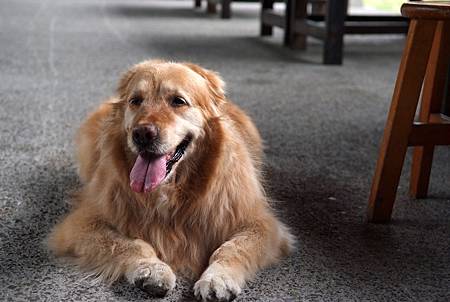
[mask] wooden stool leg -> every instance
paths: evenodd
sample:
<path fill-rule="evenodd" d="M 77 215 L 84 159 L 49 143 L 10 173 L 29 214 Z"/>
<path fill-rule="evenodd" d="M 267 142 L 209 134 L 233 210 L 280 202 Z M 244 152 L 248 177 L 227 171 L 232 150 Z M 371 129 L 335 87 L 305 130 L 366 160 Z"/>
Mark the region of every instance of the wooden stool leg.
<path fill-rule="evenodd" d="M 443 102 L 441 112 L 444 115 L 448 118 L 450 118 L 450 65 L 447 74 L 447 80 L 445 85 L 446 89 L 445 90 Z"/>
<path fill-rule="evenodd" d="M 284 45 L 289 47 L 293 49 L 306 49 L 306 35 L 297 33 L 295 30 L 295 25 L 297 21 L 302 20 L 306 20 L 307 13 L 306 8 L 307 4 L 307 0 L 287 0 L 286 3 L 285 26 L 284 31 Z"/>
<path fill-rule="evenodd" d="M 263 22 L 263 20 L 262 15 L 264 10 L 269 10 L 273 9 L 274 4 L 274 0 L 261 0 L 261 10 L 260 23 L 261 21 L 260 28 L 260 35 L 263 36 L 271 36 L 273 33 L 273 29 L 272 25 L 268 25 Z"/>
<path fill-rule="evenodd" d="M 450 22 L 439 21 L 437 25 L 424 82 L 421 107 L 419 118 L 419 122 L 429 122 L 431 114 L 440 112 L 445 89 L 446 77 L 450 60 Z M 433 145 L 414 147 L 410 185 L 410 195 L 415 198 L 425 198 L 427 195 L 432 164 L 434 149 Z"/>
<path fill-rule="evenodd" d="M 408 144 L 408 140 L 417 106 L 429 54 L 436 25 L 436 21 L 430 20 L 412 20 L 410 26 L 397 78 L 391 105 L 389 112 L 374 176 L 369 200 L 368 211 L 368 220 L 372 222 L 386 222 L 390 220 L 391 215 L 400 176 Z"/>
<path fill-rule="evenodd" d="M 230 19 L 231 17 L 231 0 L 222 0 L 221 3 L 221 18 L 224 19 Z"/>
<path fill-rule="evenodd" d="M 347 14 L 348 4 L 348 0 L 328 0 L 327 6 L 327 12 L 325 18 L 326 34 L 324 43 L 323 62 L 325 64 L 342 64 L 343 43 L 343 39 L 345 26 L 345 21 Z"/>
<path fill-rule="evenodd" d="M 431 173 L 432 164 L 434 152 L 434 146 L 426 146 L 414 147 L 411 172 L 410 187 L 410 193 L 411 197 L 416 198 L 426 198 L 428 191 L 429 181 Z"/>

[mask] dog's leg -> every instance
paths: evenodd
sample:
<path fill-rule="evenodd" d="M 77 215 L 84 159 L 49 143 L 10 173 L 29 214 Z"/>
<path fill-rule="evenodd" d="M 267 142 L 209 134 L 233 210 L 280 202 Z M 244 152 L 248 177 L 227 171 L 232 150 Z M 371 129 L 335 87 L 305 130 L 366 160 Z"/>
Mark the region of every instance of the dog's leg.
<path fill-rule="evenodd" d="M 241 289 L 247 279 L 253 275 L 258 269 L 270 263 L 279 256 L 280 247 L 280 243 L 277 235 L 263 224 L 256 224 L 233 236 L 230 240 L 221 245 L 212 255 L 209 261 L 209 265 L 200 278 L 194 285 L 194 293 L 197 298 L 206 301 L 232 301 L 241 291 Z"/>
<path fill-rule="evenodd" d="M 135 285 L 154 296 L 162 296 L 175 287 L 175 276 L 170 267 L 158 258 L 152 246 L 142 240 L 127 238 L 119 233 L 99 218 L 82 209 L 77 209 L 53 230 L 49 238 L 49 247 L 59 256 L 74 256 L 80 266 L 90 271 L 101 280 L 111 283 L 124 275 L 130 283 Z"/>

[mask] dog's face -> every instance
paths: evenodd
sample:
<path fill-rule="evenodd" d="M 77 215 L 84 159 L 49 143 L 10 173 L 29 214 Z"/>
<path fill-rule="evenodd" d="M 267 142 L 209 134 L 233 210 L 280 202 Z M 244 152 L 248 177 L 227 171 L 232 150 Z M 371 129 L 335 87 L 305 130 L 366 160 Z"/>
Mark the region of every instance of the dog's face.
<path fill-rule="evenodd" d="M 217 116 L 220 109 L 220 105 L 225 99 L 223 93 L 223 83 L 217 75 L 192 64 L 171 63 L 158 61 L 148 61 L 137 65 L 125 74 L 119 85 L 119 96 L 124 107 L 123 124 L 127 138 L 127 147 L 138 156 L 130 174 L 130 186 L 136 192 L 149 192 L 153 190 L 169 178 L 171 173 L 177 168 L 178 164 L 193 152 L 192 147 L 197 139 L 202 135 L 206 121 L 213 116 Z"/>

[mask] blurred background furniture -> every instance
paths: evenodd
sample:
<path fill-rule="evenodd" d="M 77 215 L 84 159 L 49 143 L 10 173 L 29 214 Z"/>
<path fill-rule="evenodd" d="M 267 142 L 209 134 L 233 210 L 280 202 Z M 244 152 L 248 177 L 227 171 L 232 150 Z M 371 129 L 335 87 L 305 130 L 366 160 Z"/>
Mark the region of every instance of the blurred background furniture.
<path fill-rule="evenodd" d="M 368 209 L 368 220 L 374 222 L 386 222 L 390 219 L 403 164 L 408 146 L 414 146 L 413 160 L 411 172 L 410 187 L 410 195 L 415 198 L 424 198 L 427 194 L 434 149 L 436 145 L 450 145 L 450 82 L 450 1 L 421 1 L 405 3 L 402 7 L 402 15 L 411 19 L 410 26 L 404 51 L 388 116 L 375 173 L 373 180 Z M 414 119 L 420 96 L 421 100 L 420 112 L 418 121 L 414 123 Z"/>
<path fill-rule="evenodd" d="M 216 13 L 217 11 L 217 5 L 220 4 L 221 10 L 220 15 L 222 19 L 227 19 L 231 18 L 231 0 L 206 0 L 207 5 L 207 9 L 206 7 L 208 13 Z M 201 7 L 202 0 L 194 0 L 194 6 L 197 8 Z"/>
<path fill-rule="evenodd" d="M 220 17 L 223 19 L 230 19 L 232 16 L 231 4 L 232 0 L 206 0 L 206 11 L 211 14 L 215 14 L 218 10 L 217 7 L 220 7 Z M 200 8 L 202 4 L 202 0 L 194 0 L 194 7 L 196 8 Z M 232 2 L 260 2 L 260 0 L 235 0 Z M 283 0 L 277 0 L 274 2 L 283 2 Z"/>
<path fill-rule="evenodd" d="M 285 0 L 286 4 L 284 14 L 281 14 L 273 9 L 274 5 L 274 0 L 261 0 L 262 5 L 261 18 L 261 27 L 260 32 L 261 36 L 267 36 L 272 35 L 272 26 L 281 27 L 284 31 L 284 45 L 296 49 L 302 49 L 306 48 L 306 37 L 310 36 L 324 41 L 323 60 L 323 64 L 342 64 L 343 50 L 343 38 L 345 34 L 381 34 L 406 33 L 408 26 L 407 20 L 403 16 L 389 15 L 348 15 L 348 0 Z"/>

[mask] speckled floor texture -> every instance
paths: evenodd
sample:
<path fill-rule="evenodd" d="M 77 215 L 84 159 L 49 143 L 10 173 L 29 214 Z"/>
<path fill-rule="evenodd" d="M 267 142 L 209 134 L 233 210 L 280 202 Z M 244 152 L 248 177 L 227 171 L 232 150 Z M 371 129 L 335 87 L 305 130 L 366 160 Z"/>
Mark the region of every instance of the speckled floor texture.
<path fill-rule="evenodd" d="M 437 149 L 432 175 L 429 199 L 413 200 L 407 195 L 410 154 L 407 159 L 394 210 L 392 223 L 385 225 L 368 224 L 365 220 L 366 205 L 378 150 L 404 41 L 402 36 L 350 37 L 346 39 L 345 62 L 344 66 L 324 66 L 320 64 L 321 44 L 314 41 L 304 53 L 281 48 L 281 30 L 271 38 L 259 38 L 258 4 L 233 4 L 235 14 L 231 21 L 208 15 L 202 10 L 192 10 L 192 1 L 136 0 L 129 1 L 73 0 L 46 1 L 0 0 L 0 301 L 147 301 L 149 297 L 123 282 L 110 286 L 95 284 L 76 269 L 62 263 L 47 252 L 43 240 L 59 217 L 68 211 L 69 193 L 79 186 L 73 159 L 73 135 L 85 115 L 102 100 L 113 93 L 120 73 L 130 65 L 146 58 L 161 58 L 192 61 L 220 72 L 228 85 L 228 95 L 252 116 L 266 142 L 267 166 L 267 188 L 271 196 L 278 201 L 274 206 L 298 238 L 298 251 L 278 265 L 263 270 L 249 283 L 236 301 L 450 301 L 450 149 L 442 147 Z M 180 280 L 175 291 L 161 301 L 192 301 L 191 282 Z"/>

